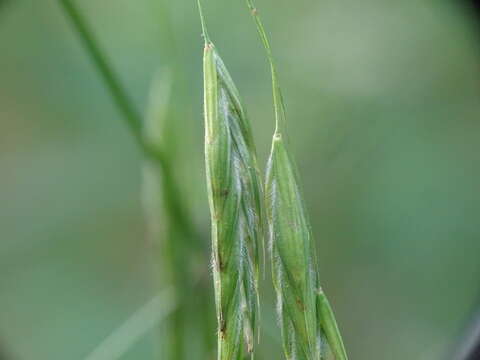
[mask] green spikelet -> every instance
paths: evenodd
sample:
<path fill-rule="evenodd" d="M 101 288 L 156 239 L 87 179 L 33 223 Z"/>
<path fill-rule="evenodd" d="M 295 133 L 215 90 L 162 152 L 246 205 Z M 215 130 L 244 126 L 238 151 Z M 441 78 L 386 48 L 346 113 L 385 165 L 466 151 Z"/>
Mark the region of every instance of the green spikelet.
<path fill-rule="evenodd" d="M 281 135 L 276 133 L 273 140 L 272 149 L 267 168 L 266 189 L 267 199 L 266 204 L 272 255 L 273 279 L 277 295 L 277 306 L 286 357 L 290 360 L 314 360 L 327 359 L 327 354 L 331 351 L 336 360 L 347 360 L 345 348 L 331 307 L 319 284 L 314 242 L 302 195 L 299 186 L 297 172 Z"/>
<path fill-rule="evenodd" d="M 252 0 L 245 0 L 253 16 L 262 42 L 266 50 L 271 70 L 273 95 L 276 125 L 271 152 L 268 163 L 265 189 L 274 285 L 277 293 L 277 310 L 282 333 L 285 356 L 289 360 L 319 360 L 328 359 L 331 352 L 335 360 L 347 360 L 347 355 L 332 309 L 320 286 L 315 248 L 307 213 L 299 185 L 298 177 L 294 162 L 288 151 L 283 137 L 285 118 L 285 108 L 269 42 L 261 20 Z"/>
<path fill-rule="evenodd" d="M 284 349 L 288 359 L 309 360 L 320 360 L 321 346 L 321 330 L 317 325 L 317 300 L 318 278 L 317 280 L 315 253 L 309 224 L 298 185 L 296 172 L 282 138 L 280 134 L 276 134 L 273 140 L 272 150 L 268 165 L 267 172 L 266 192 L 267 196 L 267 215 L 270 222 L 269 230 L 271 242 L 273 274 L 274 285 L 277 292 L 277 302 L 280 324 L 284 341 Z"/>
<path fill-rule="evenodd" d="M 212 228 L 213 270 L 218 326 L 218 360 L 242 359 L 246 353 L 252 354 L 257 323 L 258 299 L 257 286 L 259 262 L 259 245 L 262 240 L 262 193 L 254 146 L 249 123 L 240 101 L 238 92 L 224 64 L 212 43 L 207 40 L 204 55 L 205 150 L 207 179 Z"/>

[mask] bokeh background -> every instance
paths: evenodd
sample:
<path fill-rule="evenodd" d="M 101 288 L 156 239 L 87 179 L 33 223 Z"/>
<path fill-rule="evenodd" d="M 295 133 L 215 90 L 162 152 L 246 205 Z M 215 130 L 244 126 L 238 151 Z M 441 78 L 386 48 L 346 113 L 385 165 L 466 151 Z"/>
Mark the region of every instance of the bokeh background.
<path fill-rule="evenodd" d="M 257 0 L 272 39 L 288 109 L 290 142 L 298 163 L 318 245 L 321 279 L 335 309 L 351 359 L 446 359 L 477 303 L 480 285 L 480 44 L 474 12 L 461 1 L 307 0 Z M 1 359 L 38 360 L 82 359 L 163 287 L 152 269 L 157 255 L 148 240 L 142 201 L 142 155 L 56 0 L 15 0 L 0 2 L 0 343 Z M 200 26 L 195 1 L 137 0 L 77 0 L 136 105 L 144 114 L 153 74 L 175 73 L 169 117 L 174 125 L 167 138 L 176 149 L 175 170 L 190 215 L 202 234 L 202 250 L 194 269 L 209 273 L 209 224 L 203 161 L 202 87 Z M 251 117 L 261 163 L 265 163 L 273 127 L 269 73 L 263 50 L 243 1 L 204 0 L 210 32 L 238 86 Z M 263 333 L 258 359 L 282 359 L 278 331 L 275 325 L 272 290 L 267 277 L 263 286 Z M 150 331 L 124 353 L 121 359 L 152 359 L 156 335 Z M 192 349 L 201 336 L 214 338 L 214 328 L 202 332 L 193 326 L 185 346 Z M 213 312 L 210 283 L 195 295 L 208 300 L 195 311 Z M 188 359 L 213 359 L 212 351 L 196 346 Z"/>

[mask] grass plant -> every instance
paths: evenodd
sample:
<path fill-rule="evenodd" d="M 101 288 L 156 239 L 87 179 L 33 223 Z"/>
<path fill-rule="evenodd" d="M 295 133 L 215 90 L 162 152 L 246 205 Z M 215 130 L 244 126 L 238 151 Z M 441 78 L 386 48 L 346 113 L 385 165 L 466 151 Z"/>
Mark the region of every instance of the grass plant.
<path fill-rule="evenodd" d="M 204 77 L 205 154 L 206 160 L 208 195 L 211 214 L 212 238 L 212 261 L 217 319 L 218 360 L 236 360 L 253 355 L 259 320 L 259 297 L 258 286 L 260 251 L 263 244 L 264 223 L 268 221 L 274 285 L 277 293 L 277 306 L 286 357 L 290 360 L 321 360 L 331 355 L 337 360 L 347 360 L 346 352 L 331 307 L 320 286 L 313 238 L 299 184 L 298 174 L 284 138 L 285 108 L 270 45 L 257 10 L 251 0 L 247 3 L 253 15 L 270 64 L 276 125 L 267 171 L 265 199 L 250 124 L 240 98 L 239 92 L 207 31 L 200 1 L 197 0 L 199 9 L 205 43 L 203 65 Z M 166 239 L 161 248 L 164 255 L 161 264 L 176 303 L 169 318 L 167 352 L 168 359 L 184 359 L 186 326 L 188 310 L 185 306 L 195 284 L 188 280 L 188 272 L 178 271 L 191 259 L 183 255 L 199 245 L 199 236 L 181 199 L 181 191 L 174 175 L 174 160 L 162 138 L 162 123 L 169 117 L 162 111 L 168 107 L 168 90 L 163 86 L 153 88 L 149 113 L 146 123 L 133 106 L 112 67 L 80 12 L 71 0 L 59 0 L 66 14 L 73 24 L 137 142 L 145 155 L 147 214 L 156 241 L 162 236 Z M 160 218 L 164 219 L 166 231 L 161 235 L 157 224 Z"/>

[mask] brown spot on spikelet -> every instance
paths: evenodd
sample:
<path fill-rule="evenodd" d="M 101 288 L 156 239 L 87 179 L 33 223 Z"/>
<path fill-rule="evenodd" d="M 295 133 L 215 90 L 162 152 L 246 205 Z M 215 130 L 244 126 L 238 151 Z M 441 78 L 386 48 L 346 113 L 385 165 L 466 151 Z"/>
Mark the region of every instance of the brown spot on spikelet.
<path fill-rule="evenodd" d="M 220 254 L 218 256 L 218 263 L 219 271 L 223 272 L 223 271 L 225 268 L 225 266 L 222 258 Z"/>
<path fill-rule="evenodd" d="M 301 311 L 304 311 L 305 309 L 302 301 L 298 298 L 297 297 L 296 302 L 299 307 Z"/>
<path fill-rule="evenodd" d="M 227 189 L 223 189 L 225 190 L 221 190 L 220 195 L 223 197 L 227 197 L 229 194 L 229 190 Z"/>
<path fill-rule="evenodd" d="M 225 320 L 222 320 L 220 331 L 221 338 L 224 339 L 226 338 L 226 324 Z"/>

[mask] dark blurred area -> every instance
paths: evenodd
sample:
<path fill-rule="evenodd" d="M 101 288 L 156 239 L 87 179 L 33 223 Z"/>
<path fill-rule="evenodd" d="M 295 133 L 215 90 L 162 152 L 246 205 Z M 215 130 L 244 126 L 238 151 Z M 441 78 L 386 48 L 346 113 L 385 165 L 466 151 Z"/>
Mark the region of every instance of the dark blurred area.
<path fill-rule="evenodd" d="M 465 329 L 460 335 L 458 344 L 454 352 L 452 359 L 455 360 L 475 360 L 480 359 L 480 312 L 477 308 L 477 310 L 468 320 L 468 325 Z"/>
<path fill-rule="evenodd" d="M 480 211 L 480 55 L 478 2 L 438 2 L 415 0 L 388 3 L 383 0 L 312 0 L 257 0 L 269 31 L 287 101 L 290 140 L 298 165 L 318 247 L 321 279 L 333 304 L 351 359 L 436 360 L 451 354 L 459 337 L 469 337 L 465 329 L 480 288 L 480 229 L 478 219 Z M 152 258 L 157 256 L 148 240 L 142 199 L 144 160 L 92 65 L 56 1 L 0 1 L 0 349 L 20 360 L 87 359 L 94 349 L 163 288 L 152 269 Z M 157 0 L 77 0 L 138 108 L 145 114 L 153 74 L 174 73 L 169 116 L 176 126 L 167 137 L 176 146 L 175 169 L 187 208 L 203 239 L 208 239 L 209 220 L 204 179 L 202 106 L 202 44 L 198 15 L 193 2 Z M 258 151 L 263 165 L 269 150 L 273 121 L 268 67 L 253 24 L 243 1 L 230 2 L 205 0 L 205 10 L 213 38 L 239 88 L 253 124 Z M 282 359 L 272 288 L 267 276 L 263 289 L 262 338 L 258 359 Z M 156 335 L 150 330 L 123 353 L 121 359 L 151 359 Z M 208 359 L 193 325 L 188 334 L 188 359 Z M 209 240 L 202 240 L 204 256 L 191 265 L 200 275 L 209 271 Z M 195 297 L 199 312 L 208 307 L 201 299 L 212 300 L 209 285 Z"/>
<path fill-rule="evenodd" d="M 0 11 L 3 11 L 5 7 L 5 5 L 9 4 L 11 2 L 8 0 L 0 0 Z"/>
<path fill-rule="evenodd" d="M 464 0 L 465 5 L 466 3 L 467 11 L 470 12 L 476 23 L 477 27 L 478 31 L 479 29 L 478 35 L 480 35 L 480 1 L 476 0 Z"/>
<path fill-rule="evenodd" d="M 465 0 L 475 11 L 477 16 L 480 16 L 480 1 L 476 0 Z"/>

